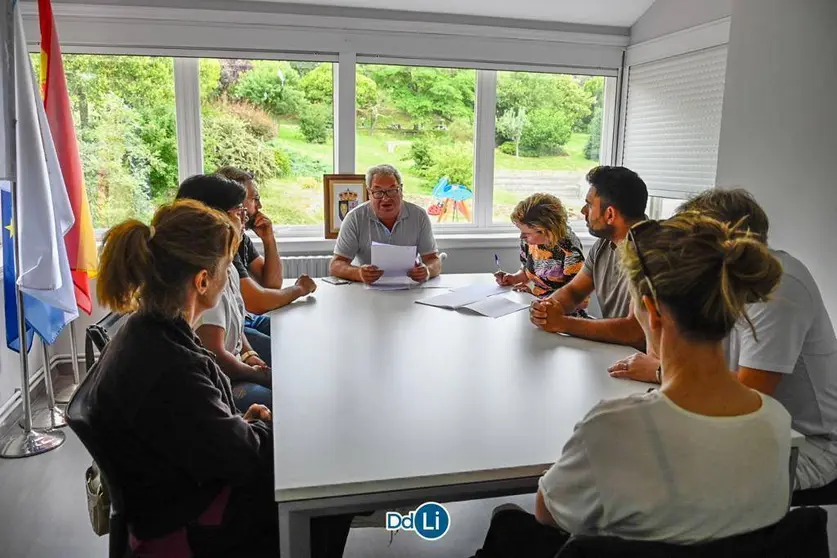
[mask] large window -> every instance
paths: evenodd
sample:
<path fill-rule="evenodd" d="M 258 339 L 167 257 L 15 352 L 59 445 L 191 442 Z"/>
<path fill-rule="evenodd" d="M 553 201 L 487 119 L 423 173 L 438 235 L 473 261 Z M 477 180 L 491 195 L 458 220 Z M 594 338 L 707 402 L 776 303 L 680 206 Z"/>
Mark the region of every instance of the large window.
<path fill-rule="evenodd" d="M 336 57 L 305 61 L 224 58 L 180 59 L 151 56 L 64 54 L 64 61 L 95 228 L 103 229 L 130 217 L 148 221 L 158 205 L 171 201 L 182 175 L 233 165 L 254 173 L 261 188 L 261 202 L 282 236 L 320 236 L 323 219 L 322 175 L 336 172 L 335 145 L 355 153 L 355 173 L 386 162 L 402 171 L 405 199 L 426 210 L 434 224 L 467 232 L 511 230 L 509 215 L 518 201 L 535 192 L 552 192 L 563 201 L 572 220 L 579 220 L 587 186 L 584 176 L 591 167 L 610 160 L 611 130 L 616 103 L 615 78 L 538 72 L 480 70 L 436 66 L 346 62 L 355 74 L 354 104 L 335 106 Z M 355 110 L 356 129 L 334 126 L 339 110 Z"/>
<path fill-rule="evenodd" d="M 85 55 L 64 54 L 63 59 L 94 228 L 105 228 L 129 218 L 148 221 L 156 205 L 171 198 L 178 182 L 178 170 L 173 59 L 160 57 Z"/>
<path fill-rule="evenodd" d="M 474 131 L 476 71 L 444 68 L 358 64 L 356 78 L 356 97 L 357 117 L 356 150 L 357 172 L 362 173 L 372 166 L 384 163 L 392 164 L 400 170 L 404 184 L 404 198 L 428 211 L 434 223 L 473 223 L 474 181 Z"/>
<path fill-rule="evenodd" d="M 587 190 L 586 171 L 600 163 L 605 77 L 598 77 L 519 72 L 498 72 L 497 87 L 494 182 L 493 223 L 508 223 L 510 214 L 517 203 L 531 194 L 538 192 L 554 194 L 562 200 L 572 221 L 582 219 L 581 210 Z"/>
<path fill-rule="evenodd" d="M 200 64 L 200 88 L 205 172 L 211 172 L 221 166 L 234 165 L 253 172 L 260 185 L 260 194 L 265 213 L 278 225 L 314 225 L 323 223 L 323 174 L 333 173 L 333 108 L 332 104 L 333 72 L 331 63 L 222 59 L 201 59 Z"/>

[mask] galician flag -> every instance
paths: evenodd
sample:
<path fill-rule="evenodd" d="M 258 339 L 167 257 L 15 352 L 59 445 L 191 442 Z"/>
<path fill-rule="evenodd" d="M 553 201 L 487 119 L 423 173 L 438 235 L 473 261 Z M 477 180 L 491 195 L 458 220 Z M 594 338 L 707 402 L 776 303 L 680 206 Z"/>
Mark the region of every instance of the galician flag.
<path fill-rule="evenodd" d="M 8 183 L 2 184 L 2 199 L 4 270 L 4 291 L 7 345 L 14 350 L 21 349 L 16 316 L 15 278 L 24 296 L 24 309 L 27 321 L 27 351 L 31 343 L 30 326 L 49 344 L 54 342 L 64 327 L 78 316 L 78 312 L 64 238 L 74 224 L 73 214 L 45 113 L 28 55 L 19 3 L 14 6 L 15 30 L 15 102 L 17 122 L 15 138 L 17 157 L 17 222 L 12 221 L 11 200 Z M 13 236 L 18 236 L 20 269 L 16 276 Z"/>

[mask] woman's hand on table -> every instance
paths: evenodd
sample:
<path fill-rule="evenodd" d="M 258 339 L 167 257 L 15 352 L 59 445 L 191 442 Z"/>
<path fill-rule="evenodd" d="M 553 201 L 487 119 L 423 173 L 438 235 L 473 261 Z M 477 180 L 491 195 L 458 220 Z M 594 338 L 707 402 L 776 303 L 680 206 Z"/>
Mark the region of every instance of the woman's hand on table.
<path fill-rule="evenodd" d="M 657 375 L 657 371 L 660 365 L 660 361 L 654 357 L 639 352 L 618 361 L 608 368 L 609 375 L 615 378 L 625 378 L 650 383 L 658 383 Z"/>

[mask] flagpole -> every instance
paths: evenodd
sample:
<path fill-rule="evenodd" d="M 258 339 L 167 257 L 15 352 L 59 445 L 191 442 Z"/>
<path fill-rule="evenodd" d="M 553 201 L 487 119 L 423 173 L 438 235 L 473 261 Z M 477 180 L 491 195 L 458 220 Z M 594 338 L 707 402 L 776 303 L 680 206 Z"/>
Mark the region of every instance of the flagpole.
<path fill-rule="evenodd" d="M 59 431 L 44 432 L 33 429 L 30 389 L 30 377 L 26 341 L 26 325 L 23 300 L 23 294 L 16 282 L 15 293 L 17 307 L 19 351 L 21 374 L 21 394 L 23 406 L 23 432 L 17 432 L 15 428 L 0 439 L 0 457 L 9 458 L 27 457 L 43 453 L 59 447 L 65 440 L 64 434 Z M 14 42 L 17 31 L 15 23 L 14 10 L 16 0 L 7 0 L 4 7 L 4 38 L 1 71 L 6 72 L 4 103 L 3 111 L 7 133 L 6 150 L 7 166 L 11 183 L 13 220 L 15 227 L 19 227 L 17 200 L 17 150 L 15 129 L 16 119 L 14 79 L 15 75 L 14 62 Z M 20 262 L 19 235 L 14 234 L 14 257 L 17 276 L 20 272 L 21 266 Z M 45 362 L 45 374 L 50 374 L 49 363 Z"/>
<path fill-rule="evenodd" d="M 45 373 L 44 378 L 44 382 L 47 401 L 47 407 L 40 409 L 32 414 L 32 424 L 34 428 L 49 430 L 57 428 L 61 428 L 67 425 L 66 415 L 61 409 L 56 406 L 56 398 L 53 387 L 52 377 L 51 373 Z M 50 362 L 49 347 L 42 337 L 42 348 L 45 371 L 51 370 Z M 23 426 L 23 420 L 20 425 Z"/>
<path fill-rule="evenodd" d="M 73 378 L 73 383 L 60 390 L 55 396 L 55 401 L 63 404 L 68 403 L 80 383 L 79 362 L 75 325 L 75 321 L 69 323 L 71 347 L 71 351 Z"/>

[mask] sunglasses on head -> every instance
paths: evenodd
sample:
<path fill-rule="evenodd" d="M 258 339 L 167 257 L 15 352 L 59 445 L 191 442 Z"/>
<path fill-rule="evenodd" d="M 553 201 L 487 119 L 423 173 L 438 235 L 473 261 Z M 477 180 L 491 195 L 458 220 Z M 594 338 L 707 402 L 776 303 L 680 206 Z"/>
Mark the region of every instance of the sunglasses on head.
<path fill-rule="evenodd" d="M 627 237 L 633 248 L 638 260 L 640 268 L 655 304 L 659 309 L 659 304 L 657 298 L 657 292 L 652 280 L 648 267 L 636 239 L 636 234 L 644 230 L 648 230 L 652 227 L 659 227 L 660 222 L 655 220 L 645 220 L 634 225 L 629 229 Z"/>

